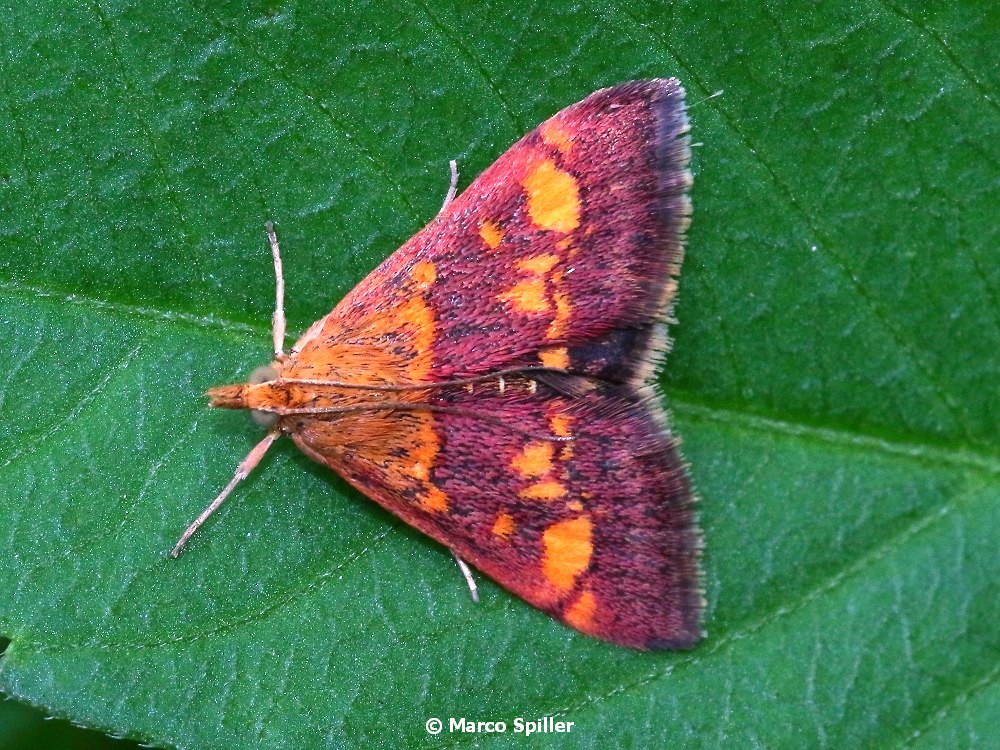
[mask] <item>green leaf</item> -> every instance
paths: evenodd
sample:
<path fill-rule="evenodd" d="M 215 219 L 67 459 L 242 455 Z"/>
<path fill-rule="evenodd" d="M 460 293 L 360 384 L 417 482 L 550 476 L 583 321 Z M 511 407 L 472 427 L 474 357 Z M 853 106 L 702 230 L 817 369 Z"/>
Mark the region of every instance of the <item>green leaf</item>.
<path fill-rule="evenodd" d="M 553 715 L 575 723 L 571 733 L 530 738 L 567 747 L 996 747 L 998 731 L 1000 472 L 1000 262 L 1000 69 L 994 64 L 1000 7 L 950 0 L 835 3 L 456 3 L 410 0 L 397 4 L 94 2 L 5 4 L 0 41 L 4 128 L 0 128 L 0 305 L 7 364 L 0 381 L 0 505 L 9 525 L 0 535 L 0 634 L 12 639 L 0 668 L 0 688 L 59 717 L 164 746 L 195 748 L 521 745 L 513 719 Z M 261 225 L 273 218 L 281 231 L 292 329 L 304 329 L 436 212 L 447 185 L 447 161 L 457 157 L 465 184 L 531 126 L 600 86 L 651 75 L 678 75 L 687 86 L 696 148 L 694 210 L 673 354 L 662 377 L 702 500 L 708 596 L 707 639 L 691 653 L 639 655 L 576 635 L 487 581 L 475 607 L 449 555 L 377 508 L 286 442 L 272 453 L 177 562 L 164 556 L 181 530 L 227 480 L 260 433 L 242 414 L 210 412 L 200 394 L 268 360 L 273 277 Z M 506 734 L 428 736 L 429 717 L 509 722 Z"/>
<path fill-rule="evenodd" d="M 84 729 L 64 720 L 53 720 L 31 706 L 11 700 L 4 700 L 0 705 L 0 750 L 20 750 L 42 748 L 53 750 L 137 750 L 135 742 L 112 738 L 90 729 Z M 0 646 L 6 646 L 1 641 Z"/>

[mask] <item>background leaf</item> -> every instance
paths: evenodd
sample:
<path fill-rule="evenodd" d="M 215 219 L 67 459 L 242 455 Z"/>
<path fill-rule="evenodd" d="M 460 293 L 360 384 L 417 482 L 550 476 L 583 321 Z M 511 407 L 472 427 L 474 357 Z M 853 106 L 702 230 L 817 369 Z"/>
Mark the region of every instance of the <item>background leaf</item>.
<path fill-rule="evenodd" d="M 0 632 L 11 639 L 0 673 L 4 691 L 75 721 L 160 745 L 190 748 L 509 745 L 524 735 L 426 735 L 427 717 L 504 720 L 553 714 L 576 723 L 572 734 L 532 738 L 565 746 L 997 747 L 998 619 L 1000 262 L 1000 71 L 995 53 L 999 6 L 941 0 L 834 3 L 448 3 L 402 0 L 402 4 L 95 2 L 4 3 L 0 43 L 4 127 L 0 129 L 0 311 L 8 362 L 0 381 L 0 505 L 9 524 L 0 537 Z M 273 279 L 261 227 L 268 217 L 280 223 L 293 328 L 304 329 L 435 213 L 447 185 L 447 160 L 458 158 L 465 184 L 531 126 L 600 86 L 651 75 L 678 75 L 688 88 L 696 151 L 695 209 L 672 356 L 662 377 L 703 501 L 708 595 L 707 640 L 691 653 L 644 655 L 576 636 L 488 582 L 474 607 L 450 557 L 283 444 L 178 562 L 164 557 L 180 530 L 219 488 L 260 433 L 241 414 L 209 413 L 200 393 L 267 360 Z"/>

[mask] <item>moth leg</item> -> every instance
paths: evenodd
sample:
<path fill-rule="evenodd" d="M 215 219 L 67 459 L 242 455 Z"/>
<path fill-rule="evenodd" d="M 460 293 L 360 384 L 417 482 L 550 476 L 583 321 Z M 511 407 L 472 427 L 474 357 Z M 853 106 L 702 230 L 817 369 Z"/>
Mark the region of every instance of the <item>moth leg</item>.
<path fill-rule="evenodd" d="M 233 477 L 227 485 L 209 506 L 186 529 L 170 553 L 172 557 L 177 558 L 189 539 L 208 518 L 219 508 L 238 483 L 247 477 L 252 470 L 257 466 L 271 445 L 281 434 L 281 429 L 273 429 L 255 446 L 239 465 Z"/>
<path fill-rule="evenodd" d="M 457 192 L 458 175 L 457 162 L 456 160 L 450 160 L 449 164 L 450 170 L 450 185 L 442 206 L 439 212 L 439 214 L 445 210 L 455 197 Z"/>
<path fill-rule="evenodd" d="M 478 588 L 470 568 L 453 550 L 452 553 L 457 564 L 465 579 L 470 591 L 471 598 L 475 603 L 479 603 Z"/>
<path fill-rule="evenodd" d="M 278 242 L 272 221 L 267 221 L 265 227 L 272 254 L 276 279 L 276 304 L 272 319 L 272 332 L 275 360 L 283 360 L 285 356 L 283 349 L 286 330 L 286 321 L 284 311 L 284 284 L 282 266 Z"/>

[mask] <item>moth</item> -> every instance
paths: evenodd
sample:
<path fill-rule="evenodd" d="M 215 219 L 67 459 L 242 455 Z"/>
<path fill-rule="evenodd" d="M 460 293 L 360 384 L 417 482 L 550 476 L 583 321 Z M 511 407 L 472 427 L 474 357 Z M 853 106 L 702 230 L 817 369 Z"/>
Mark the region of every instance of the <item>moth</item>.
<path fill-rule="evenodd" d="M 213 407 L 248 410 L 269 430 L 214 502 L 189 526 L 171 553 L 175 556 L 280 436 L 287 434 L 308 457 L 335 470 L 362 493 L 452 551 L 476 594 L 469 564 L 534 606 L 583 633 L 636 649 L 687 648 L 701 638 L 700 538 L 689 477 L 652 378 L 670 343 L 668 335 L 690 213 L 689 129 L 682 86 L 675 78 L 631 81 L 593 94 L 556 114 L 518 141 L 456 198 L 454 162 L 451 188 L 442 211 L 284 352 L 283 278 L 277 238 L 267 225 L 277 279 L 277 304 L 273 322 L 274 360 L 243 383 L 212 388 L 207 394 Z"/>

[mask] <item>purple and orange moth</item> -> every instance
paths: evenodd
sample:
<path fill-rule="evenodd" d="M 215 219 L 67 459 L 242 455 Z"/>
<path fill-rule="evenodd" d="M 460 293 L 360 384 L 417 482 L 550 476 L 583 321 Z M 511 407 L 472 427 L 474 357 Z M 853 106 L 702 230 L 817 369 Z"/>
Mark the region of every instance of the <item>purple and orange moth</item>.
<path fill-rule="evenodd" d="M 271 430 L 243 461 L 231 482 L 176 543 L 174 556 L 280 435 L 287 434 L 307 456 L 337 471 L 358 490 L 452 551 L 475 592 L 467 562 L 548 615 L 591 636 L 638 649 L 686 648 L 701 638 L 700 540 L 690 483 L 652 377 L 669 344 L 667 333 L 691 213 L 688 128 L 682 86 L 673 78 L 630 82 L 597 92 L 553 116 L 518 141 L 457 198 L 453 186 L 441 212 L 316 323 L 285 353 L 280 256 L 273 229 L 267 226 L 278 278 L 273 362 L 244 383 L 213 388 L 207 394 L 215 407 L 251 410 Z"/>

